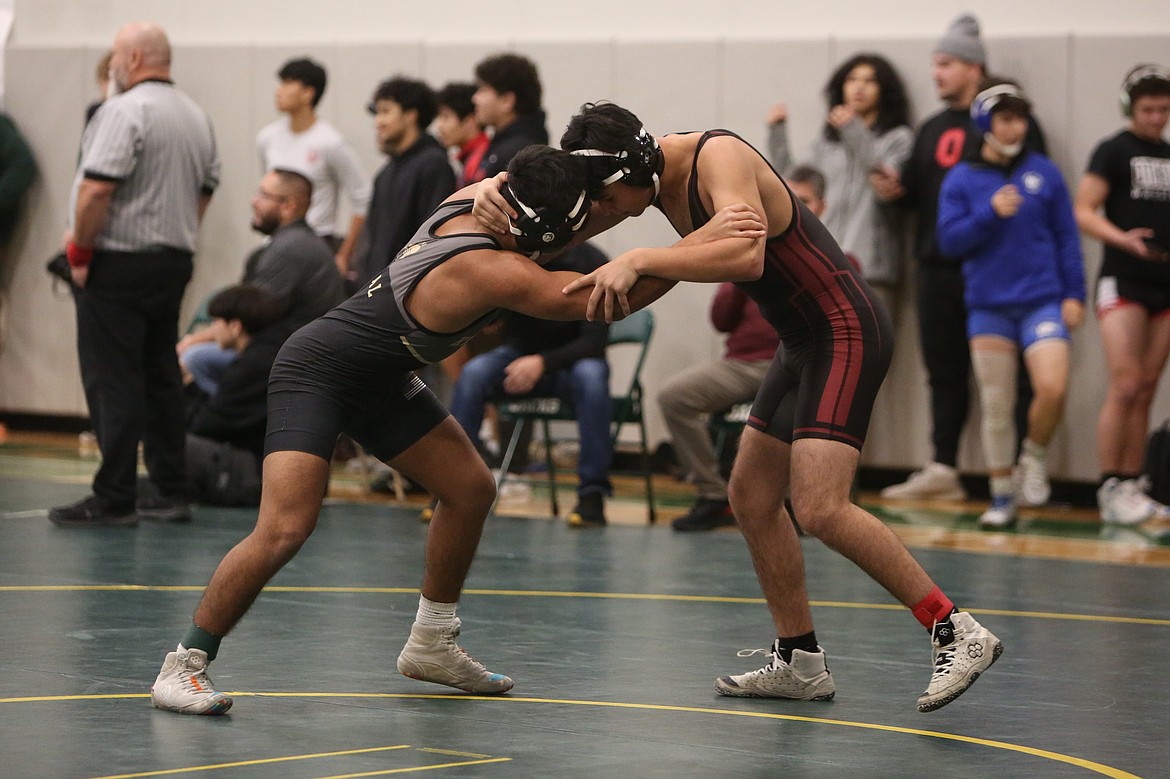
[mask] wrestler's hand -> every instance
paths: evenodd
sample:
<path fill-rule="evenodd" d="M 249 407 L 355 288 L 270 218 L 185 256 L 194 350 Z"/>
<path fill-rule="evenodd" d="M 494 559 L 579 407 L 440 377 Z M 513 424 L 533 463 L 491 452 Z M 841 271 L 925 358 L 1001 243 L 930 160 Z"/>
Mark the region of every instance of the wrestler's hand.
<path fill-rule="evenodd" d="M 1075 299 L 1063 299 L 1061 306 L 1061 313 L 1063 322 L 1069 330 L 1075 330 L 1082 324 L 1084 316 L 1084 306 L 1082 301 Z"/>
<path fill-rule="evenodd" d="M 506 366 L 503 387 L 506 393 L 513 395 L 523 395 L 532 391 L 544 373 L 544 358 L 538 354 L 520 356 Z"/>
<path fill-rule="evenodd" d="M 71 278 L 74 285 L 79 288 L 84 288 L 87 284 L 89 269 L 90 269 L 88 265 L 84 266 L 76 267 L 71 267 Z"/>
<path fill-rule="evenodd" d="M 564 288 L 563 293 L 568 294 L 589 286 L 593 287 L 587 306 L 586 314 L 588 321 L 594 321 L 597 317 L 599 305 L 605 322 L 613 322 L 615 302 L 624 314 L 629 316 L 630 310 L 627 294 L 641 275 L 634 269 L 633 250 L 616 257 L 589 274 L 576 279 Z"/>
<path fill-rule="evenodd" d="M 749 204 L 739 203 L 722 208 L 702 227 L 692 232 L 680 243 L 687 244 L 711 242 L 727 238 L 743 238 L 754 239 L 767 237 L 767 227 L 763 220 Z"/>
<path fill-rule="evenodd" d="M 484 228 L 498 234 L 508 234 L 510 225 L 510 219 L 519 216 L 501 195 L 500 190 L 507 180 L 507 172 L 502 172 L 493 177 L 482 180 L 477 186 L 472 210 L 472 214 Z"/>

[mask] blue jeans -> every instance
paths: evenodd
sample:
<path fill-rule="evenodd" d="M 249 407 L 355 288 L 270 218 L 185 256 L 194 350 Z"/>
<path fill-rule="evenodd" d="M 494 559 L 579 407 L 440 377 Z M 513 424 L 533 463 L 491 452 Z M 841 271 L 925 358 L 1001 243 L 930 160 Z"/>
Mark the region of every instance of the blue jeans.
<path fill-rule="evenodd" d="M 213 341 L 194 344 L 188 348 L 181 358 L 182 364 L 191 375 L 195 384 L 207 395 L 214 395 L 225 371 L 239 353 L 233 349 L 223 349 Z"/>
<path fill-rule="evenodd" d="M 612 494 L 608 473 L 612 458 L 611 426 L 612 406 L 609 391 L 609 366 L 604 358 L 588 358 L 579 360 L 566 369 L 543 376 L 529 396 L 556 397 L 571 402 L 576 413 L 580 443 L 580 454 L 578 463 L 579 493 L 596 492 Z M 518 397 L 506 395 L 503 388 L 506 366 L 523 354 L 513 346 L 503 345 L 473 358 L 465 364 L 455 385 L 450 410 L 470 439 L 478 445 L 485 404 L 493 400 Z"/>

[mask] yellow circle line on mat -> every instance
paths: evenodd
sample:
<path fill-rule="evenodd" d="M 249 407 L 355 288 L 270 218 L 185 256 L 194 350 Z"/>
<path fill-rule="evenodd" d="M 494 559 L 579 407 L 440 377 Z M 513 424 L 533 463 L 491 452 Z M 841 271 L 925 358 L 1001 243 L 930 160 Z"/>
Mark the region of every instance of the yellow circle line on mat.
<path fill-rule="evenodd" d="M 1020 753 L 1074 766 L 1116 779 L 1141 779 L 1134 774 L 1089 760 L 1017 744 L 943 732 L 889 725 L 767 712 L 609 701 L 533 698 L 529 697 L 385 693 L 283 692 L 235 692 L 225 694 L 236 697 L 386 699 L 400 699 L 552 704 L 570 706 L 587 706 L 622 709 L 731 716 L 849 727 L 875 731 L 927 737 L 966 743 Z M 0 698 L 0 703 L 54 702 L 148 698 L 150 694 L 140 693 L 118 694 L 42 696 L 16 698 Z M 150 774 L 135 774 L 142 777 Z"/>
<path fill-rule="evenodd" d="M 696 603 L 765 604 L 764 598 L 756 597 L 711 596 L 644 593 L 617 593 L 570 591 L 537 591 L 506 589 L 471 589 L 463 590 L 463 595 L 522 597 L 569 598 Z M 1170 627 L 1170 619 L 1132 617 L 1109 615 L 971 608 L 969 612 L 975 614 L 1010 617 L 1112 623 Z M 0 592 L 77 592 L 98 591 L 127 592 L 202 592 L 206 587 L 199 585 L 142 585 L 120 584 L 95 585 L 72 584 L 68 585 L 0 585 Z M 268 593 L 416 594 L 420 591 L 415 587 L 302 586 L 268 586 L 263 589 Z M 828 601 L 809 601 L 812 607 L 881 610 L 904 610 L 901 604 Z"/>

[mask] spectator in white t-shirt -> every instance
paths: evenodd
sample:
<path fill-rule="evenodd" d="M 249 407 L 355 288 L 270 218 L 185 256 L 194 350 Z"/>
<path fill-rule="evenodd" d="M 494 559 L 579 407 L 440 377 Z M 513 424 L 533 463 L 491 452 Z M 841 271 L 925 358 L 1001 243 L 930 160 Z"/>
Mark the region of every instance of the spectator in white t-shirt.
<path fill-rule="evenodd" d="M 313 185 L 313 194 L 307 220 L 310 227 L 332 245 L 340 273 L 346 273 L 367 212 L 370 196 L 369 179 L 353 149 L 337 129 L 316 115 L 316 108 L 326 88 L 326 72 L 321 65 L 306 57 L 287 61 L 277 74 L 280 81 L 275 94 L 276 108 L 287 116 L 264 127 L 256 136 L 262 174 L 275 168 L 297 171 L 310 179 Z M 348 199 L 352 216 L 347 230 L 341 230 L 337 224 L 339 197 L 343 191 Z"/>

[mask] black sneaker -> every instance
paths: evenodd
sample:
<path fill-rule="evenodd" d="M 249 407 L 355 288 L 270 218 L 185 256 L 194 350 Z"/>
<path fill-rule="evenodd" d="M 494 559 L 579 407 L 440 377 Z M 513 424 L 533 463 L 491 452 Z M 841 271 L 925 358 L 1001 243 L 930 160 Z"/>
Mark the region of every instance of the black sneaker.
<path fill-rule="evenodd" d="M 73 504 L 51 508 L 48 513 L 49 520 L 58 526 L 69 527 L 131 526 L 139 523 L 139 517 L 133 508 L 120 510 L 109 507 L 95 495 L 91 495 Z"/>
<path fill-rule="evenodd" d="M 733 526 L 737 523 L 727 499 L 700 498 L 686 515 L 676 518 L 672 523 L 672 528 L 679 532 L 706 531 L 721 527 Z"/>
<path fill-rule="evenodd" d="M 578 505 L 567 515 L 566 520 L 570 526 L 583 528 L 588 527 L 601 527 L 607 524 L 604 512 L 604 498 L 601 492 L 589 492 L 580 495 Z"/>
<path fill-rule="evenodd" d="M 137 503 L 137 513 L 141 518 L 149 521 L 165 523 L 184 523 L 192 521 L 192 516 L 189 503 L 181 498 L 171 497 L 160 495 L 152 495 L 140 496 Z"/>

